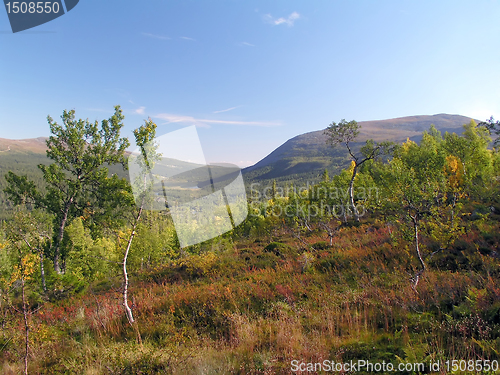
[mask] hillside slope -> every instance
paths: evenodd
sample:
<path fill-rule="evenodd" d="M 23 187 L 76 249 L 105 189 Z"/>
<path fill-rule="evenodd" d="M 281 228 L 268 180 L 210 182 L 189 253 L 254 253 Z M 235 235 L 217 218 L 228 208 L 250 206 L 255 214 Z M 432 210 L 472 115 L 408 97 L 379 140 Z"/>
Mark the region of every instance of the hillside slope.
<path fill-rule="evenodd" d="M 49 160 L 46 155 L 46 142 L 47 138 L 41 137 L 31 139 L 13 140 L 0 138 L 0 221 L 9 217 L 11 208 L 8 203 L 4 191 L 7 185 L 5 178 L 9 170 L 19 175 L 27 175 L 29 179 L 33 181 L 37 184 L 43 185 L 42 175 L 41 171 L 37 168 L 37 164 L 49 164 Z"/>
<path fill-rule="evenodd" d="M 322 130 L 299 135 L 289 140 L 254 165 L 243 170 L 243 174 L 247 185 L 256 182 L 267 184 L 274 180 L 282 184 L 292 181 L 296 184 L 309 182 L 314 184 L 326 167 L 331 173 L 336 173 L 349 164 L 350 160 L 343 147 L 332 148 L 326 144 L 326 138 Z M 354 149 L 359 150 L 366 140 L 371 138 L 377 141 L 389 140 L 400 143 L 409 138 L 415 141 L 419 141 L 423 131 L 428 129 L 432 123 L 442 132 L 461 132 L 463 124 L 470 122 L 471 118 L 458 115 L 439 114 L 431 116 L 413 116 L 382 120 L 360 122 L 361 130 L 358 142 L 354 144 Z M 0 220 L 8 217 L 8 207 L 3 190 L 6 186 L 5 176 L 9 170 L 21 175 L 26 175 L 38 184 L 43 185 L 41 173 L 36 166 L 41 163 L 49 163 L 49 159 L 45 156 L 47 138 L 40 137 L 31 139 L 13 140 L 0 138 Z M 109 171 L 127 178 L 129 176 L 117 165 Z"/>
<path fill-rule="evenodd" d="M 0 138 L 0 157 L 7 155 L 9 152 L 12 153 L 16 152 L 41 154 L 45 155 L 45 152 L 47 148 L 46 141 L 49 138 L 43 137 L 39 137 L 37 138 L 15 140 Z"/>
<path fill-rule="evenodd" d="M 332 148 L 326 144 L 326 137 L 322 130 L 299 135 L 289 140 L 266 157 L 254 165 L 244 169 L 243 173 L 247 182 L 259 182 L 264 183 L 274 179 L 280 182 L 295 181 L 312 182 L 317 180 L 325 168 L 334 173 L 347 166 L 350 161 L 343 147 Z M 366 140 L 371 138 L 377 141 L 389 140 L 399 143 L 403 142 L 408 138 L 419 142 L 423 131 L 428 129 L 433 123 L 440 132 L 454 132 L 461 133 L 463 125 L 470 122 L 471 118 L 458 115 L 438 114 L 431 116 L 413 116 L 383 120 L 358 122 L 361 126 L 361 132 L 358 138 L 359 142 L 354 143 L 355 150 L 359 150 Z"/>

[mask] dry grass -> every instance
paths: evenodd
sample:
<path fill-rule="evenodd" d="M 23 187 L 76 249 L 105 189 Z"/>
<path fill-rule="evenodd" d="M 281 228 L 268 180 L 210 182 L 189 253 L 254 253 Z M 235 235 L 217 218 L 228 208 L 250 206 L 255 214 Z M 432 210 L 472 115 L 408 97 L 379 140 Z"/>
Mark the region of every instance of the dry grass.
<path fill-rule="evenodd" d="M 290 246 L 290 253 L 278 255 L 264 250 L 265 244 L 245 240 L 218 254 L 216 263 L 201 255 L 185 260 L 183 265 L 170 265 L 139 275 L 133 281 L 134 310 L 142 337 L 142 346 L 136 343 L 134 333 L 126 321 L 115 291 L 89 293 L 57 303 L 48 303 L 33 318 L 31 372 L 39 374 L 64 373 L 103 374 L 272 374 L 289 373 L 291 359 L 313 362 L 329 359 L 336 360 L 365 359 L 393 361 L 452 359 L 495 359 L 500 351 L 499 311 L 500 289 L 498 281 L 500 266 L 497 259 L 482 256 L 482 269 L 456 272 L 432 269 L 425 273 L 417 292 L 412 289 L 409 279 L 414 261 L 403 240 L 393 241 L 385 227 L 345 228 L 332 247 L 310 252 L 312 265 L 305 271 L 303 265 L 303 254 L 295 245 L 293 238 L 280 234 L 278 239 Z M 22 343 L 21 323 L 13 319 L 6 334 L 12 339 L 2 351 L 2 373 L 19 373 L 22 353 L 15 348 Z M 324 239 L 316 232 L 306 238 L 311 244 Z"/>

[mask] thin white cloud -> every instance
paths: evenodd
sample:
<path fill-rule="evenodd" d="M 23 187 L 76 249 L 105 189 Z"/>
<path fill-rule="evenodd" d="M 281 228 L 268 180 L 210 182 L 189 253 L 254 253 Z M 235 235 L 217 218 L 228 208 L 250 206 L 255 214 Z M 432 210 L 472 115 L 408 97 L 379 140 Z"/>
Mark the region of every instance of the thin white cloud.
<path fill-rule="evenodd" d="M 167 121 L 167 123 L 188 123 L 193 124 L 199 127 L 210 127 L 210 124 L 235 125 L 250 126 L 270 127 L 283 125 L 279 122 L 263 121 L 245 121 L 225 120 L 207 119 L 195 118 L 191 116 L 164 113 L 160 113 L 152 117 L 161 119 Z"/>
<path fill-rule="evenodd" d="M 199 121 L 199 120 L 191 116 L 177 115 L 175 114 L 161 113 L 152 117 L 157 118 L 164 120 L 168 123 L 185 123 L 194 124 L 199 127 L 204 127 L 209 128 L 210 126 L 209 125 Z"/>
<path fill-rule="evenodd" d="M 144 113 L 145 108 L 146 107 L 142 106 L 140 107 L 134 111 L 137 114 L 143 115 Z"/>
<path fill-rule="evenodd" d="M 294 22 L 300 18 L 301 17 L 299 13 L 297 12 L 292 12 L 287 18 L 279 17 L 281 18 L 275 18 L 270 15 L 271 14 L 266 14 L 262 17 L 264 21 L 273 25 L 278 25 L 285 24 L 290 27 L 294 25 Z"/>
<path fill-rule="evenodd" d="M 160 35 L 148 33 L 143 32 L 142 35 L 152 38 L 156 39 L 165 40 L 170 40 L 171 38 L 167 36 Z"/>
<path fill-rule="evenodd" d="M 241 106 L 237 106 L 233 107 L 222 110 L 215 111 L 213 112 L 214 114 L 226 112 L 233 110 L 240 107 Z"/>
<path fill-rule="evenodd" d="M 241 44 L 246 46 L 255 47 L 255 45 L 247 42 L 242 42 Z"/>
<path fill-rule="evenodd" d="M 193 38 L 188 37 L 184 36 L 181 36 L 180 38 L 185 40 L 194 41 L 196 40 Z"/>

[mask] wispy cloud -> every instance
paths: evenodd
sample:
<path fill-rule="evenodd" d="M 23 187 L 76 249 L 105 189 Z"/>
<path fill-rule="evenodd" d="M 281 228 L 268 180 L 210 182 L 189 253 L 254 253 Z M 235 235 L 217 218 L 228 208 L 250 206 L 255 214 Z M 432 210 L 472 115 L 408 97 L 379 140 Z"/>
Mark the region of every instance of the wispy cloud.
<path fill-rule="evenodd" d="M 193 124 L 199 127 L 210 127 L 210 124 L 234 125 L 249 126 L 254 126 L 267 127 L 278 126 L 283 125 L 279 122 L 265 121 L 243 121 L 225 120 L 209 119 L 195 118 L 191 116 L 180 115 L 174 114 L 164 113 L 160 113 L 152 117 L 167 121 L 169 123 L 188 123 Z"/>
<path fill-rule="evenodd" d="M 255 45 L 247 42 L 241 42 L 241 44 L 246 46 L 255 47 Z"/>
<path fill-rule="evenodd" d="M 214 111 L 213 113 L 215 114 L 220 113 L 227 112 L 235 109 L 240 107 L 242 106 L 236 106 L 234 107 L 229 108 L 222 110 Z"/>
<path fill-rule="evenodd" d="M 281 18 L 275 18 L 270 15 L 271 14 L 266 14 L 262 17 L 264 21 L 273 25 L 278 25 L 285 24 L 289 26 L 290 27 L 294 25 L 294 22 L 300 18 L 300 14 L 297 12 L 292 12 L 287 18 L 279 17 Z"/>
<path fill-rule="evenodd" d="M 137 114 L 143 115 L 144 113 L 145 108 L 146 107 L 142 106 L 140 107 L 134 111 Z"/>
<path fill-rule="evenodd" d="M 167 36 L 160 35 L 148 33 L 143 32 L 142 35 L 144 35 L 144 36 L 156 39 L 165 40 L 170 40 L 171 38 Z"/>
<path fill-rule="evenodd" d="M 184 36 L 179 37 L 184 40 L 195 41 L 195 39 L 193 38 L 188 37 Z"/>

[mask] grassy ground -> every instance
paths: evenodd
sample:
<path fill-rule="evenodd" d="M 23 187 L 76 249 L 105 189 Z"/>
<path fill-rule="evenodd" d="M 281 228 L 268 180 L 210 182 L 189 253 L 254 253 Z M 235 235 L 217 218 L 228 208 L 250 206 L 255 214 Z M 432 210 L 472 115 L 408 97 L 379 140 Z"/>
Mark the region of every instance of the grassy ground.
<path fill-rule="evenodd" d="M 428 259 L 429 268 L 414 291 L 410 279 L 418 266 L 410 244 L 394 235 L 386 225 L 376 223 L 341 229 L 330 248 L 322 232 L 310 232 L 304 238 L 311 246 L 305 249 L 286 233 L 278 230 L 269 238 L 239 240 L 222 250 L 189 256 L 165 266 L 145 271 L 132 277 L 131 293 L 141 341 L 126 320 L 120 298 L 118 280 L 104 280 L 89 287 L 82 295 L 46 304 L 32 316 L 30 374 L 290 374 L 292 360 L 307 362 L 366 360 L 374 362 L 424 362 L 450 360 L 500 359 L 500 263 L 497 252 L 500 240 L 498 221 L 480 227 L 473 228 L 449 250 Z M 0 341 L 0 367 L 3 374 L 16 374 L 22 371 L 23 343 L 23 323 L 20 318 L 5 319 Z"/>

